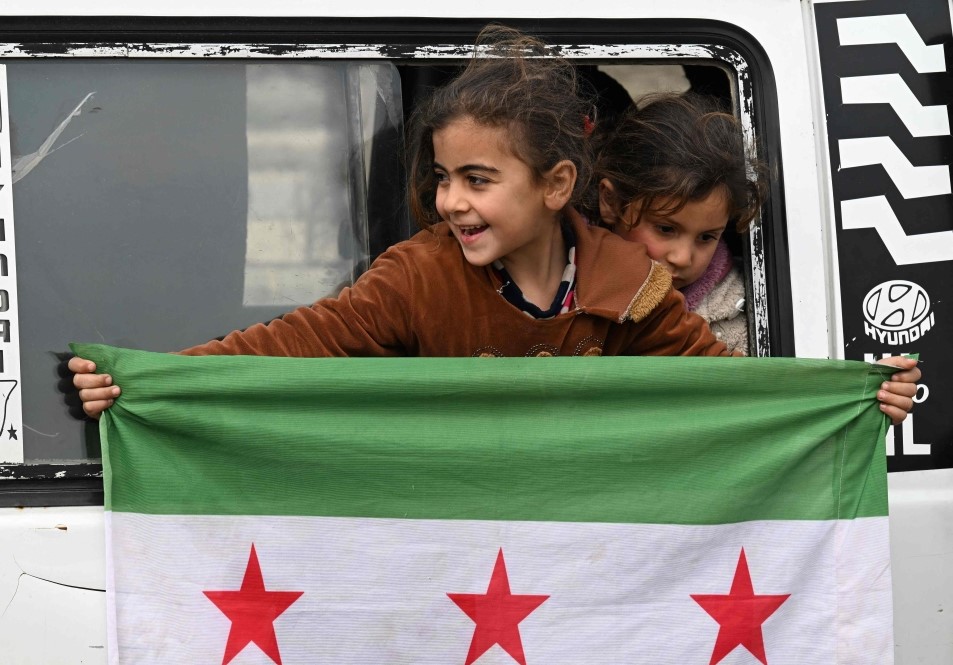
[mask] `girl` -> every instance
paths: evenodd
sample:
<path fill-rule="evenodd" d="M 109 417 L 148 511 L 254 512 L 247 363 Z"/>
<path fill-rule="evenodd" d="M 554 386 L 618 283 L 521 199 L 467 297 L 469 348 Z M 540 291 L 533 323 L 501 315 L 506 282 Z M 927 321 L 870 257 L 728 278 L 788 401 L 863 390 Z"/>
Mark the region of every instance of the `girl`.
<path fill-rule="evenodd" d="M 744 314 L 745 285 L 723 236 L 730 224 L 737 233 L 746 231 L 761 208 L 766 195 L 766 170 L 763 164 L 746 160 L 741 128 L 735 117 L 720 110 L 715 100 L 695 95 L 662 94 L 645 99 L 641 109 L 632 108 L 600 138 L 593 178 L 598 188 L 598 208 L 587 210 L 617 235 L 645 246 L 649 257 L 665 266 L 672 275 L 674 287 L 684 295 L 686 308 L 704 318 L 719 339 L 738 355 L 748 354 L 747 318 Z M 880 391 L 881 408 L 895 423 L 902 421 L 911 406 L 920 372 L 913 360 L 894 356 L 880 362 L 902 368 Z"/>
<path fill-rule="evenodd" d="M 544 44 L 507 30 L 493 28 L 480 39 L 490 57 L 475 54 L 464 71 L 415 112 L 410 124 L 409 198 L 412 210 L 426 230 L 386 251 L 355 284 L 335 298 L 322 300 L 272 321 L 187 350 L 185 354 L 241 354 L 295 356 L 399 356 L 729 355 L 727 348 L 714 337 L 703 320 L 685 311 L 681 298 L 672 290 L 670 273 L 647 257 L 644 247 L 587 224 L 574 209 L 590 181 L 591 163 L 586 114 L 589 106 L 578 94 L 573 66 L 561 59 L 532 57 L 547 54 Z M 94 363 L 75 357 L 69 363 L 87 415 L 97 417 L 121 392 L 108 375 L 96 375 Z M 909 411 L 910 396 L 893 396 L 897 412 Z M 597 271 L 614 274 L 613 280 L 599 279 Z"/>
<path fill-rule="evenodd" d="M 690 95 L 661 95 L 650 98 L 641 110 L 631 110 L 603 140 L 595 166 L 599 195 L 599 215 L 603 224 L 626 239 L 644 243 L 651 258 L 661 263 L 672 273 L 674 286 L 684 294 L 687 308 L 703 317 L 718 337 L 731 348 L 746 354 L 748 349 L 747 319 L 743 312 L 745 294 L 744 283 L 723 237 L 729 224 L 738 233 L 745 232 L 760 209 L 766 194 L 763 165 L 746 161 L 740 125 L 732 115 L 720 111 L 713 99 Z"/>
<path fill-rule="evenodd" d="M 411 118 L 408 142 L 410 206 L 425 230 L 386 251 L 360 279 L 337 297 L 295 310 L 277 320 L 232 333 L 222 339 L 185 350 L 185 354 L 242 354 L 310 357 L 333 356 L 415 356 L 696 355 L 728 355 L 726 347 L 716 340 L 702 320 L 685 312 L 666 271 L 647 257 L 643 248 L 599 228 L 589 228 L 574 208 L 588 184 L 592 166 L 585 115 L 591 106 L 578 94 L 575 69 L 563 59 L 534 57 L 549 52 L 542 43 L 503 29 L 492 29 L 477 42 L 485 47 L 456 79 L 441 88 Z M 120 393 L 107 376 L 92 374 L 92 363 L 76 357 L 69 362 L 87 414 L 97 416 Z M 621 279 L 600 280 L 596 271 L 624 275 Z"/>

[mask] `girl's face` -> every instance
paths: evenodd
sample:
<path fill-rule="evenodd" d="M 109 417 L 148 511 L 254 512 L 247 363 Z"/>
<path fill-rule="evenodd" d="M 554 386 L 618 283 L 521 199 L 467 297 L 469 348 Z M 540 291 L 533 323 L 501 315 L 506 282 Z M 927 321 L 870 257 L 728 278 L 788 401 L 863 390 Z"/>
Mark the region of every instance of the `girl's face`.
<path fill-rule="evenodd" d="M 688 202 L 676 213 L 665 217 L 648 211 L 638 219 L 630 220 L 635 224 L 629 228 L 627 223 L 617 223 L 611 227 L 615 232 L 628 240 L 637 241 L 646 245 L 649 256 L 664 265 L 672 275 L 675 288 L 683 288 L 697 281 L 706 270 L 715 252 L 718 242 L 728 223 L 728 205 L 723 191 L 717 190 L 700 200 Z M 630 222 L 629 214 L 637 215 L 639 201 L 633 201 L 623 216 L 623 222 Z M 662 200 L 659 207 L 664 208 L 672 202 Z"/>
<path fill-rule="evenodd" d="M 460 118 L 433 133 L 434 167 L 437 182 L 436 209 L 441 218 L 447 222 L 462 248 L 466 261 L 481 267 L 499 259 L 510 272 L 517 266 L 534 266 L 551 258 L 554 233 L 559 235 L 558 214 L 567 201 L 560 199 L 549 173 L 542 179 L 536 178 L 528 165 L 506 147 L 513 142 L 505 129 L 480 124 L 469 118 Z M 573 170 L 569 193 L 575 180 Z"/>

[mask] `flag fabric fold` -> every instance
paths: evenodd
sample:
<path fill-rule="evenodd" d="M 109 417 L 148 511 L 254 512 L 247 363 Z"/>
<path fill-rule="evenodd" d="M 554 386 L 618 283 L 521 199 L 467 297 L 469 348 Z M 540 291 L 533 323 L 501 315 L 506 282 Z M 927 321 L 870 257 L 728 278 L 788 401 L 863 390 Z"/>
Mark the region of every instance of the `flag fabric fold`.
<path fill-rule="evenodd" d="M 107 530 L 109 658 L 111 663 L 280 663 L 533 664 L 645 663 L 866 665 L 893 662 L 884 436 L 887 424 L 875 395 L 891 368 L 850 361 L 741 358 L 294 359 L 257 357 L 189 357 L 77 344 L 73 350 L 112 375 L 124 393 L 101 419 Z"/>

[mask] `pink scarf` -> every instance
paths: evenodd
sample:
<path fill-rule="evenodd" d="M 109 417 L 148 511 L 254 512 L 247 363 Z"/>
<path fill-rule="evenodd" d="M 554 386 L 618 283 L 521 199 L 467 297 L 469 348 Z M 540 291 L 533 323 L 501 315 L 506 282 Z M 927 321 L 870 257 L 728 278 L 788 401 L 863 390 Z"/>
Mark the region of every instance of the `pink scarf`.
<path fill-rule="evenodd" d="M 686 305 L 689 311 L 694 311 L 705 297 L 721 282 L 730 271 L 733 265 L 733 261 L 726 243 L 724 239 L 720 239 L 715 252 L 706 270 L 698 280 L 680 289 L 686 300 Z"/>

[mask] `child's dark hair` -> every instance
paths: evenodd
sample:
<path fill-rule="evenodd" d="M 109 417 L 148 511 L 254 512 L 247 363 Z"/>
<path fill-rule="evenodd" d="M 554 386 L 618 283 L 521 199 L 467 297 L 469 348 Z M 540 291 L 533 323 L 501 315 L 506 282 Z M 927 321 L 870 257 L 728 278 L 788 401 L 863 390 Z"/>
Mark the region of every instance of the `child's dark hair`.
<path fill-rule="evenodd" d="M 639 205 L 637 219 L 647 212 L 665 215 L 675 214 L 688 202 L 699 201 L 720 188 L 726 195 L 729 223 L 739 232 L 745 231 L 759 212 L 767 194 L 766 169 L 760 161 L 746 159 L 744 141 L 739 121 L 731 114 L 723 112 L 715 98 L 691 94 L 660 94 L 643 99 L 641 109 L 631 108 L 611 131 L 599 137 L 599 148 L 594 168 L 593 183 L 608 179 L 614 187 L 614 199 L 622 209 L 629 205 Z"/>
<path fill-rule="evenodd" d="M 460 75 L 435 91 L 432 97 L 417 107 L 409 122 L 407 151 L 408 155 L 408 195 L 410 210 L 421 226 L 428 227 L 440 220 L 435 205 L 436 181 L 433 169 L 433 133 L 464 117 L 488 126 L 505 128 L 509 135 L 508 146 L 516 156 L 527 164 L 538 179 L 559 162 L 568 159 L 576 165 L 577 179 L 569 205 L 579 204 L 583 195 L 587 192 L 592 171 L 592 153 L 589 138 L 591 127 L 587 119 L 592 106 L 581 97 L 574 65 L 555 54 L 552 48 L 540 41 L 509 28 L 493 25 L 481 31 L 469 63 Z"/>

